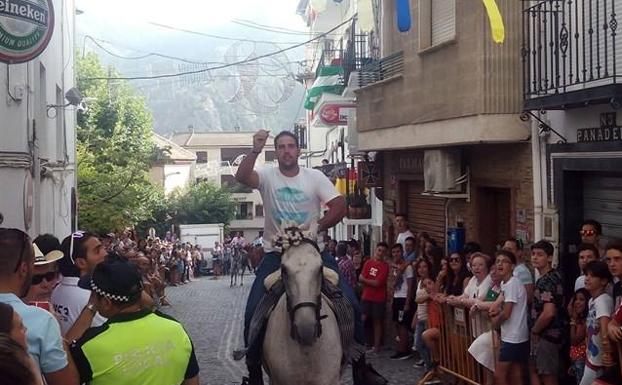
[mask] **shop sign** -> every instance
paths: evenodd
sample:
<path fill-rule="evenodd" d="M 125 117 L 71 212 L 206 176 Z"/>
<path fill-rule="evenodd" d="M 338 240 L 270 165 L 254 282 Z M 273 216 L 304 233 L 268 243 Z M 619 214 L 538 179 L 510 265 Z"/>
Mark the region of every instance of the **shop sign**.
<path fill-rule="evenodd" d="M 423 174 L 424 162 L 423 152 L 415 152 L 407 151 L 405 152 L 401 152 L 395 153 L 394 158 L 396 163 L 394 168 L 398 173 L 405 174 Z"/>
<path fill-rule="evenodd" d="M 358 175 L 360 179 L 362 186 L 369 188 L 382 186 L 382 180 L 380 176 L 380 170 L 377 163 L 373 161 L 362 161 L 358 163 Z"/>
<path fill-rule="evenodd" d="M 600 115 L 600 127 L 592 128 L 581 128 L 577 130 L 577 142 L 581 143 L 600 142 L 609 142 L 622 141 L 622 127 L 618 126 L 615 112 L 610 112 L 608 113 L 604 113 Z"/>
<path fill-rule="evenodd" d="M 27 62 L 40 55 L 46 48 L 51 38 L 54 27 L 54 14 L 52 0 L 0 0 L 0 61 L 11 64 Z"/>
<path fill-rule="evenodd" d="M 318 113 L 321 122 L 325 125 L 333 126 L 338 125 L 347 125 L 348 110 L 354 108 L 355 108 L 355 104 L 349 103 L 345 104 L 341 103 L 339 104 L 326 104 L 321 107 Z"/>

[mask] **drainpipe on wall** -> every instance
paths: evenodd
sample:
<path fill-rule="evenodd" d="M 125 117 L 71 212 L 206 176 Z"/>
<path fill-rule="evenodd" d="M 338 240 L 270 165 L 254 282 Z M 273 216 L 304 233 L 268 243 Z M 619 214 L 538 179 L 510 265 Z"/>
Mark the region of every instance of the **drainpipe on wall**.
<path fill-rule="evenodd" d="M 543 227 L 543 213 L 544 209 L 543 204 L 543 180 L 546 175 L 543 171 L 542 166 L 542 159 L 540 131 L 540 123 L 532 119 L 531 124 L 532 163 L 533 177 L 534 214 L 534 230 L 533 239 L 538 240 L 544 238 Z"/>

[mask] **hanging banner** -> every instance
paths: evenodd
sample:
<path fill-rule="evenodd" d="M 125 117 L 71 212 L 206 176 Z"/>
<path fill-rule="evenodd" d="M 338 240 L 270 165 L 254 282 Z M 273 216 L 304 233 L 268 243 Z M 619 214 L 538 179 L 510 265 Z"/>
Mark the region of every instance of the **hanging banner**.
<path fill-rule="evenodd" d="M 11 64 L 27 62 L 39 56 L 46 48 L 51 38 L 54 27 L 54 14 L 52 0 L 0 0 L 0 61 Z"/>
<path fill-rule="evenodd" d="M 358 27 L 362 33 L 366 33 L 371 32 L 374 28 L 374 18 L 372 0 L 358 0 L 358 11 Z"/>
<path fill-rule="evenodd" d="M 313 11 L 317 13 L 321 13 L 325 11 L 327 7 L 327 1 L 329 0 L 310 0 L 310 6 Z"/>
<path fill-rule="evenodd" d="M 486 9 L 490 23 L 493 40 L 495 43 L 502 44 L 505 38 L 505 32 L 503 19 L 497 4 L 495 0 L 483 0 L 484 5 Z"/>
<path fill-rule="evenodd" d="M 411 22 L 410 5 L 409 0 L 395 0 L 396 11 L 397 15 L 397 20 L 398 30 L 401 32 L 406 32 L 410 30 L 411 26 Z"/>

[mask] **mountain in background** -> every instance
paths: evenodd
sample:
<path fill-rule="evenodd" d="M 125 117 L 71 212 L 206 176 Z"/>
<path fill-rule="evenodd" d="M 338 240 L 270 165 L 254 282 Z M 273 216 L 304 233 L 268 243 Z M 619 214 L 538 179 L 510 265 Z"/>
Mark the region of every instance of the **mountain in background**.
<path fill-rule="evenodd" d="M 197 72 L 186 76 L 148 80 L 133 80 L 129 82 L 138 93 L 144 96 L 153 114 L 155 132 L 165 135 L 172 132 L 187 131 L 190 127 L 196 131 L 250 131 L 265 128 L 278 132 L 284 129 L 293 129 L 294 124 L 304 117 L 303 101 L 305 94 L 303 86 L 295 80 L 295 75 L 303 70 L 304 47 L 240 65 L 229 64 L 278 51 L 298 41 L 306 41 L 306 36 L 277 36 L 280 40 L 288 43 L 273 44 L 208 38 L 154 27 L 147 30 L 135 27 L 110 28 L 78 20 L 78 36 L 83 43 L 78 49 L 79 54 L 85 49 L 97 52 L 103 64 L 112 66 L 122 75 L 127 77 L 150 76 L 188 72 Z M 220 36 L 246 38 L 243 34 L 249 32 L 248 28 L 232 26 L 208 33 Z M 252 40 L 275 41 L 275 34 L 253 31 Z M 187 60 L 183 61 L 153 55 L 144 57 L 148 53 L 156 53 Z M 219 67 L 224 65 L 230 65 L 222 69 L 203 71 L 208 68 Z"/>

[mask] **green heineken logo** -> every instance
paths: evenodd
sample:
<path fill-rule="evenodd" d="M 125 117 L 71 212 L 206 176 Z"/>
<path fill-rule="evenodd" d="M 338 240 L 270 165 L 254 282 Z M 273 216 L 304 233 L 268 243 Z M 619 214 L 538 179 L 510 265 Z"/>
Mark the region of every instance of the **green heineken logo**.
<path fill-rule="evenodd" d="M 40 55 L 47 46 L 52 35 L 54 26 L 54 16 L 52 0 L 0 0 L 0 61 L 12 64 L 29 61 Z"/>

